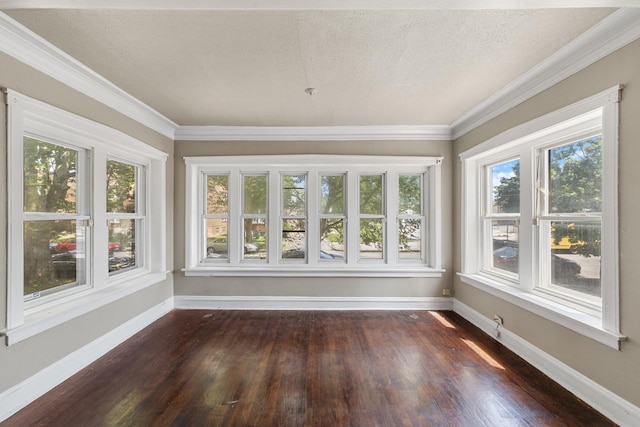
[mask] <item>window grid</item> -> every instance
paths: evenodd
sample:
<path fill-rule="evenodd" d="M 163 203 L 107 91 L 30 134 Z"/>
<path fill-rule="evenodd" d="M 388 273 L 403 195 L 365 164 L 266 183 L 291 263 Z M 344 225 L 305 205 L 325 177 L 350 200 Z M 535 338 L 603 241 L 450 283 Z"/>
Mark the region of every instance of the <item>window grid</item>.
<path fill-rule="evenodd" d="M 290 156 L 204 157 L 187 158 L 187 201 L 202 199 L 202 194 L 196 198 L 190 198 L 196 189 L 192 174 L 229 174 L 229 210 L 230 254 L 228 262 L 207 264 L 202 250 L 192 246 L 194 241 L 202 241 L 203 225 L 192 216 L 187 218 L 187 231 L 185 270 L 186 275 L 276 275 L 278 271 L 288 274 L 327 276 L 345 275 L 376 276 L 395 276 L 404 270 L 403 275 L 418 277 L 439 277 L 441 273 L 437 249 L 440 243 L 438 229 L 433 234 L 428 231 L 439 223 L 439 200 L 428 200 L 441 194 L 435 186 L 439 181 L 441 159 L 437 158 L 406 157 L 326 156 L 294 155 Z M 419 219 L 420 227 L 424 229 L 422 256 L 400 260 L 395 246 L 399 240 L 398 231 L 398 177 L 400 173 L 421 176 L 421 210 L 428 210 L 419 215 L 408 212 L 406 218 Z M 258 263 L 242 264 L 254 259 L 248 254 L 234 258 L 233 244 L 240 245 L 241 237 L 249 227 L 243 224 L 252 217 L 261 218 L 261 226 L 269 238 L 258 245 L 258 250 L 263 251 Z M 269 196 L 266 202 L 267 212 L 257 214 L 245 211 L 244 176 L 264 175 Z M 384 258 L 359 261 L 360 219 L 382 221 L 383 230 L 374 230 L 374 240 L 381 244 L 374 248 L 380 253 L 384 251 Z M 299 212 L 283 212 L 282 187 L 282 176 L 304 176 L 304 189 L 298 189 L 305 199 Z M 283 257 L 282 220 L 304 220 L 300 234 L 305 245 L 300 255 Z M 335 176 L 343 191 L 340 211 L 323 212 L 322 208 L 322 179 Z M 359 214 L 360 177 L 377 177 L 377 212 Z M 331 242 L 323 225 L 325 220 L 339 220 L 338 229 L 330 230 Z M 435 180 L 426 189 L 426 174 L 433 170 Z M 393 212 L 392 224 L 387 221 L 387 212 Z M 289 166 L 306 164 L 304 171 Z M 435 249 L 430 257 L 425 256 L 431 248 Z M 327 262 L 336 269 L 326 269 Z M 346 193 L 356 196 L 348 200 Z M 326 166 L 335 162 L 335 168 Z M 366 162 L 375 159 L 372 165 Z"/>

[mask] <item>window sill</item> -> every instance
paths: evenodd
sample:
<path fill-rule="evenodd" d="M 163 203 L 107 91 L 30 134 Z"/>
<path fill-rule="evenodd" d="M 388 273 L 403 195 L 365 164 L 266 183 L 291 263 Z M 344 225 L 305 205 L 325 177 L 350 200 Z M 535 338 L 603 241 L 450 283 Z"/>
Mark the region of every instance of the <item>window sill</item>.
<path fill-rule="evenodd" d="M 368 277 L 429 277 L 436 278 L 441 277 L 445 270 L 425 267 L 396 267 L 367 265 L 359 267 L 350 267 L 338 266 L 332 263 L 327 263 L 319 266 L 294 266 L 288 265 L 274 266 L 252 266 L 248 265 L 236 266 L 217 266 L 213 267 L 203 266 L 181 269 L 186 276 L 242 277 Z"/>
<path fill-rule="evenodd" d="M 150 273 L 133 275 L 111 282 L 109 286 L 79 293 L 76 296 L 43 304 L 25 311 L 24 324 L 11 329 L 6 332 L 6 344 L 10 346 L 97 309 L 125 297 L 167 279 L 167 272 L 157 273 Z"/>
<path fill-rule="evenodd" d="M 467 274 L 457 273 L 463 282 L 553 322 L 614 349 L 620 350 L 620 343 L 626 340 L 625 336 L 601 328 L 601 319 L 582 313 L 529 292 L 506 285 L 481 275 L 475 274 Z"/>

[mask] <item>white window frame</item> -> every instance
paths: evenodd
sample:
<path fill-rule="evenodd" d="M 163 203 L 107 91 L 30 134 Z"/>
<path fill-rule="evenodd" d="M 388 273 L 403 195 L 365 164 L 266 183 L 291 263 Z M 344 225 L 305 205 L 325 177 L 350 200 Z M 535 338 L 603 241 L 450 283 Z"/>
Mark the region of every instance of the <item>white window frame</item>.
<path fill-rule="evenodd" d="M 6 342 L 11 345 L 166 279 L 166 162 L 168 155 L 119 131 L 10 90 L 5 89 L 8 108 L 8 244 L 11 249 L 8 254 L 8 285 Z M 90 236 L 87 285 L 70 290 L 64 294 L 25 302 L 23 295 L 23 222 L 28 216 L 23 211 L 23 139 L 24 135 L 85 150 L 89 158 L 86 198 L 89 204 L 87 208 L 87 232 Z M 141 201 L 146 210 L 139 251 L 141 258 L 141 266 L 111 277 L 108 271 L 108 237 L 106 203 L 106 160 L 124 158 L 145 169 L 143 181 L 139 183 Z"/>
<path fill-rule="evenodd" d="M 460 154 L 462 165 L 462 267 L 459 275 L 462 281 L 611 347 L 618 349 L 625 338 L 619 331 L 618 236 L 618 187 L 617 178 L 618 108 L 622 87 L 617 85 L 596 95 L 513 128 Z M 577 140 L 586 134 L 600 130 L 602 134 L 603 146 L 602 219 L 601 268 L 602 302 L 600 310 L 587 309 L 540 292 L 538 272 L 539 245 L 537 228 L 538 208 L 536 174 L 536 157 L 544 148 L 562 141 Z M 483 270 L 483 215 L 484 167 L 512 157 L 519 157 L 521 193 L 520 203 L 519 280 L 504 280 Z"/>
<path fill-rule="evenodd" d="M 146 246 L 145 242 L 146 222 L 147 218 L 146 197 L 147 179 L 146 181 L 147 169 L 145 165 L 133 162 L 129 160 L 125 160 L 120 157 L 109 155 L 106 161 L 114 161 L 135 167 L 135 203 L 136 211 L 133 213 L 124 213 L 106 212 L 106 217 L 107 221 L 116 220 L 130 220 L 134 221 L 135 227 L 135 237 L 134 241 L 135 245 L 134 253 L 136 262 L 134 267 L 129 268 L 122 270 L 110 272 L 110 277 L 116 276 L 129 273 L 135 269 L 144 268 Z M 137 242 L 143 242 L 139 246 Z"/>
<path fill-rule="evenodd" d="M 184 272 L 186 276 L 263 276 L 320 277 L 440 277 L 444 271 L 441 264 L 441 157 L 342 156 L 338 155 L 290 155 L 286 156 L 229 156 L 185 157 L 186 169 L 186 195 L 185 264 Z M 359 223 L 358 198 L 345 199 L 345 222 L 346 250 L 344 261 L 323 262 L 320 258 L 319 227 L 321 216 L 318 207 L 320 197 L 319 182 L 321 176 L 344 174 L 345 194 L 358 194 L 359 175 L 385 173 L 387 204 L 387 239 L 385 253 L 397 253 L 388 247 L 398 243 L 394 236 L 397 230 L 397 190 L 393 184 L 399 174 L 427 174 L 429 179 L 423 179 L 423 203 L 427 207 L 423 243 L 428 257 L 420 262 L 398 262 L 397 257 L 362 262 L 358 259 Z M 268 258 L 265 263 L 242 262 L 240 257 L 213 263 L 206 261 L 199 243 L 204 233 L 201 227 L 201 206 L 206 196 L 202 176 L 206 174 L 229 174 L 230 231 L 236 238 L 229 238 L 230 252 L 232 244 L 240 238 L 239 224 L 233 223 L 240 221 L 241 174 L 265 174 L 269 176 L 267 224 L 268 228 Z M 307 257 L 302 263 L 281 258 L 281 206 L 281 175 L 304 173 L 307 177 Z"/>

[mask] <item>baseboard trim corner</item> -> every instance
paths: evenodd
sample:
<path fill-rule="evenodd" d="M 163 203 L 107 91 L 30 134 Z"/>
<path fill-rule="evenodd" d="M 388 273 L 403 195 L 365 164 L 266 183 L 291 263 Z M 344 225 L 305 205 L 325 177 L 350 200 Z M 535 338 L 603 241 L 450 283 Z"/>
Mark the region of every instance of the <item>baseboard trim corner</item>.
<path fill-rule="evenodd" d="M 636 426 L 640 416 L 640 408 L 636 406 L 595 382 L 507 329 L 500 327 L 500 337 L 495 336 L 496 326 L 495 322 L 455 298 L 453 304 L 453 311 L 461 316 L 479 328 L 518 355 L 585 402 L 620 426 Z"/>
<path fill-rule="evenodd" d="M 75 374 L 108 352 L 169 312 L 174 309 L 173 297 L 171 297 L 84 346 L 50 365 L 13 387 L 0 394 L 0 422 L 5 420 L 38 398 Z"/>

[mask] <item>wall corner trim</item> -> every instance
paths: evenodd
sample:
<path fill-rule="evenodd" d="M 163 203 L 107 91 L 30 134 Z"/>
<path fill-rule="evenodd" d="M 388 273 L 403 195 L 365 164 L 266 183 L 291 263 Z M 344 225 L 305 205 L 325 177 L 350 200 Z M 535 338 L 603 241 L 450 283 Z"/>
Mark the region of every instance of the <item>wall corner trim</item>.
<path fill-rule="evenodd" d="M 64 84 L 97 101 L 102 103 L 145 126 L 173 140 L 178 125 L 144 103 L 118 87 L 100 75 L 0 11 L 0 51 Z"/>
<path fill-rule="evenodd" d="M 503 88 L 458 118 L 451 124 L 452 136 L 454 140 L 482 125 L 529 99 L 630 43 L 640 38 L 640 8 L 622 8 L 613 13 L 519 77 Z"/>
<path fill-rule="evenodd" d="M 45 368 L 22 382 L 0 394 L 0 423 L 87 366 L 141 330 L 171 311 L 174 307 L 172 297 L 144 312 L 81 348 Z"/>
<path fill-rule="evenodd" d="M 640 408 L 629 402 L 585 376 L 507 329 L 500 327 L 500 338 L 495 339 L 565 388 L 580 398 L 614 422 L 622 426 L 635 426 L 640 418 Z M 472 323 L 490 336 L 494 337 L 495 322 L 455 298 L 453 304 L 453 311 Z"/>

